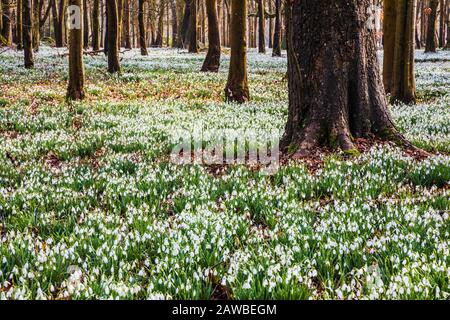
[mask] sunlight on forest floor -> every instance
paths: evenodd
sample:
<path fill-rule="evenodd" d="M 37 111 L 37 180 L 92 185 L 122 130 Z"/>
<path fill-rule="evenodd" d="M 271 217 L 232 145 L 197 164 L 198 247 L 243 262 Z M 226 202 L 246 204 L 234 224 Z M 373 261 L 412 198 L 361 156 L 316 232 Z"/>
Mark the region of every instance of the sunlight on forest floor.
<path fill-rule="evenodd" d="M 301 162 L 283 166 L 273 177 L 244 166 L 230 167 L 218 174 L 202 166 L 177 166 L 166 161 L 171 146 L 169 137 L 175 130 L 192 129 L 199 124 L 208 128 L 283 130 L 287 115 L 286 59 L 249 52 L 249 78 L 252 102 L 243 106 L 223 103 L 223 90 L 227 78 L 228 56 L 224 56 L 219 74 L 199 73 L 204 56 L 166 49 L 150 49 L 148 57 L 140 57 L 138 50 L 126 51 L 121 62 L 123 70 L 121 76 L 107 74 L 105 56 L 85 56 L 87 100 L 66 105 L 67 68 L 65 51 L 42 47 L 36 58 L 36 70 L 22 69 L 22 54 L 9 51 L 0 57 L 0 298 L 78 299 L 83 298 L 273 299 L 376 298 L 448 299 L 450 295 L 450 218 L 450 51 L 429 55 L 416 52 L 417 85 L 419 102 L 416 106 L 397 105 L 391 108 L 397 126 L 415 144 L 433 153 L 428 160 L 417 162 L 392 145 L 379 146 L 355 158 L 347 159 L 341 154 L 325 157 L 323 168 L 311 174 Z"/>

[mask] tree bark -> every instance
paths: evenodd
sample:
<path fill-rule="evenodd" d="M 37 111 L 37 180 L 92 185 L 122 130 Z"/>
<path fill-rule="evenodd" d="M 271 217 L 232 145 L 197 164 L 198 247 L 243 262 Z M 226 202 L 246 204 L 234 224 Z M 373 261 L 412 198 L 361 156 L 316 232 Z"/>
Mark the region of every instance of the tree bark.
<path fill-rule="evenodd" d="M 32 44 L 32 25 L 33 21 L 32 12 L 32 0 L 22 0 L 23 24 L 23 38 L 24 60 L 24 64 L 25 68 L 29 69 L 34 67 L 33 49 Z"/>
<path fill-rule="evenodd" d="M 225 90 L 225 100 L 231 102 L 243 103 L 249 100 L 250 97 L 248 85 L 247 70 L 247 53 L 246 30 L 247 8 L 247 0 L 231 0 L 231 52 L 230 65 L 227 84 Z"/>
<path fill-rule="evenodd" d="M 265 34 L 265 7 L 264 0 L 259 0 L 257 1 L 258 7 L 258 49 L 259 53 L 266 53 Z"/>
<path fill-rule="evenodd" d="M 118 23 L 118 9 L 116 0 L 106 0 L 107 12 L 107 39 L 108 71 L 109 73 L 113 73 L 120 72 L 119 58 L 118 49 L 118 39 L 119 41 L 118 32 L 119 28 Z"/>
<path fill-rule="evenodd" d="M 147 47 L 146 42 L 146 34 L 144 20 L 144 0 L 138 0 L 138 15 L 139 35 L 139 43 L 141 55 L 145 56 L 148 55 Z"/>
<path fill-rule="evenodd" d="M 383 81 L 386 92 L 390 93 L 392 102 L 414 103 L 416 99 L 416 90 L 414 70 L 414 44 L 415 34 L 414 30 L 415 22 L 415 0 L 384 0 L 384 46 Z"/>
<path fill-rule="evenodd" d="M 160 0 L 159 6 L 158 20 L 157 33 L 156 37 L 155 44 L 157 47 L 162 47 L 163 45 L 163 33 L 164 29 L 163 28 L 164 16 L 165 2 L 164 0 Z"/>
<path fill-rule="evenodd" d="M 176 4 L 175 0 L 170 0 L 170 7 L 172 18 L 172 40 L 171 47 L 174 48 L 178 46 L 177 42 L 178 40 L 178 17 Z"/>
<path fill-rule="evenodd" d="M 197 24 L 197 1 L 199 0 L 190 0 L 191 2 L 190 9 L 189 30 L 189 52 L 192 53 L 198 53 L 199 50 L 198 45 Z"/>
<path fill-rule="evenodd" d="M 130 49 L 132 48 L 131 41 L 130 22 L 130 0 L 123 0 L 124 6 L 123 18 L 124 30 L 124 45 L 126 49 Z"/>
<path fill-rule="evenodd" d="M 426 40 L 425 52 L 427 53 L 432 52 L 436 52 L 437 45 L 436 32 L 436 27 L 437 9 L 439 4 L 439 0 L 430 0 L 430 6 L 431 12 L 428 16 L 428 22 Z"/>
<path fill-rule="evenodd" d="M 74 27 L 69 28 L 69 80 L 66 97 L 70 100 L 82 100 L 84 97 L 84 76 L 83 53 L 83 30 L 86 26 L 82 26 L 82 28 L 78 28 Z M 84 15 L 84 11 L 83 4 L 82 0 L 70 0 L 68 5 L 77 6 L 80 8 L 80 13 L 82 17 Z"/>
<path fill-rule="evenodd" d="M 22 0 L 17 0 L 16 20 L 16 30 L 17 44 L 17 48 L 18 50 L 22 50 L 23 48 L 23 44 L 22 40 L 23 36 L 23 25 L 22 11 L 23 13 L 22 4 Z"/>
<path fill-rule="evenodd" d="M 191 0 L 185 0 L 185 4 L 184 13 L 181 25 L 181 31 L 180 40 L 178 44 L 179 49 L 180 48 L 185 48 L 188 42 L 189 29 L 189 25 L 191 10 Z"/>
<path fill-rule="evenodd" d="M 338 147 L 349 152 L 356 151 L 353 138 L 366 137 L 374 135 L 386 138 L 402 138 L 395 129 L 388 110 L 382 83 L 377 55 L 375 33 L 367 28 L 368 16 L 367 9 L 371 4 L 371 0 L 335 0 L 331 6 L 329 1 L 319 1 L 297 0 L 286 4 L 288 29 L 287 34 L 289 102 L 288 120 L 281 144 L 282 148 L 291 152 L 295 150 L 294 157 L 308 156 L 319 146 Z"/>
<path fill-rule="evenodd" d="M 94 51 L 95 51 L 99 50 L 100 46 L 100 17 L 99 19 L 100 11 L 100 0 L 93 0 L 92 17 L 92 46 Z"/>
<path fill-rule="evenodd" d="M 281 57 L 281 0 L 275 0 L 275 21 L 273 47 L 273 51 L 272 55 L 275 57 Z"/>
<path fill-rule="evenodd" d="M 12 13 L 12 4 L 13 4 L 12 0 L 2 0 L 2 11 L 1 15 L 2 21 L 1 35 L 4 41 L 0 41 L 0 45 L 2 44 L 7 45 L 11 45 L 12 41 L 12 25 L 11 21 Z"/>
<path fill-rule="evenodd" d="M 39 51 L 40 39 L 40 13 L 43 1 L 44 0 L 33 0 L 33 20 L 32 31 L 33 35 L 32 37 L 33 43 L 33 47 L 36 52 Z"/>
<path fill-rule="evenodd" d="M 450 49 L 450 1 L 448 0 L 447 1 L 446 9 L 447 11 L 447 31 L 446 44 L 445 48 L 448 49 Z"/>
<path fill-rule="evenodd" d="M 89 18 L 88 11 L 89 13 L 88 6 L 88 0 L 83 0 L 83 46 L 86 50 L 89 46 Z"/>
<path fill-rule="evenodd" d="M 220 36 L 218 19 L 217 14 L 217 0 L 206 0 L 206 7 L 208 19 L 208 52 L 202 67 L 201 71 L 208 72 L 218 72 L 220 65 L 221 48 L 220 43 Z"/>
<path fill-rule="evenodd" d="M 54 28 L 55 38 L 55 47 L 61 47 L 65 46 L 66 42 L 65 31 L 65 13 L 67 5 L 67 0 L 59 0 L 58 5 L 55 0 L 54 0 L 52 4 L 52 12 Z"/>

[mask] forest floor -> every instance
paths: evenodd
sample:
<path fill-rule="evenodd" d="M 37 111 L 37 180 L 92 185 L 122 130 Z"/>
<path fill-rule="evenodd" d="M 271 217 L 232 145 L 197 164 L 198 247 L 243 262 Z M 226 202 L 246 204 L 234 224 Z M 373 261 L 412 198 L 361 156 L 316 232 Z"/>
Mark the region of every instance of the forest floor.
<path fill-rule="evenodd" d="M 42 47 L 36 58 L 36 70 L 22 69 L 22 55 L 11 51 L 0 54 L 0 299 L 164 298 L 191 299 L 378 299 L 448 299 L 450 295 L 450 187 L 450 51 L 427 55 L 417 51 L 417 82 L 419 102 L 416 106 L 397 105 L 390 107 L 399 129 L 416 145 L 433 153 L 427 160 L 417 161 L 391 144 L 376 146 L 358 156 L 349 158 L 342 154 L 329 155 L 323 158 L 323 166 L 312 172 L 300 161 L 287 163 L 270 175 L 246 165 L 227 166 L 177 165 L 170 162 L 168 155 L 174 145 L 173 136 L 200 127 L 212 130 L 231 129 L 237 131 L 282 132 L 287 116 L 286 59 L 249 52 L 249 79 L 252 102 L 244 105 L 223 104 L 223 90 L 227 77 L 228 57 L 224 56 L 219 74 L 198 73 L 204 57 L 166 49 L 151 49 L 149 57 L 141 57 L 136 49 L 122 54 L 122 75 L 108 76 L 104 55 L 86 56 L 86 101 L 66 104 L 67 65 L 63 50 Z"/>

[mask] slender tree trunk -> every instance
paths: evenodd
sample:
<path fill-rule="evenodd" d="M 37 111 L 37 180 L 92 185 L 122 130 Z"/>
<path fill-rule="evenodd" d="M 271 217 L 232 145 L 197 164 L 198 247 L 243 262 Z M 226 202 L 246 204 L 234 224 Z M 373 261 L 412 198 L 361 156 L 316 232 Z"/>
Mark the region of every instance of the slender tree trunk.
<path fill-rule="evenodd" d="M 118 42 L 119 38 L 118 35 L 119 26 L 118 21 L 118 9 L 116 0 L 106 0 L 107 12 L 107 33 L 108 51 L 107 49 L 108 57 L 108 72 L 111 73 L 120 72 L 119 58 L 118 49 Z"/>
<path fill-rule="evenodd" d="M 33 37 L 33 47 L 36 52 L 39 51 L 40 37 L 40 26 L 39 21 L 40 23 L 40 14 L 41 4 L 43 0 L 33 0 L 33 31 L 32 29 Z"/>
<path fill-rule="evenodd" d="M 414 48 L 415 0 L 384 0 L 384 56 L 383 79 L 384 85 L 386 92 L 391 93 L 391 98 L 392 102 L 414 103 L 416 99 L 416 91 L 414 71 Z"/>
<path fill-rule="evenodd" d="M 198 45 L 197 24 L 198 26 L 197 19 L 197 1 L 199 0 L 191 0 L 191 9 L 189 23 L 189 52 L 192 53 L 198 53 L 199 50 Z"/>
<path fill-rule="evenodd" d="M 204 62 L 201 70 L 205 72 L 218 72 L 220 65 L 221 48 L 220 43 L 220 39 L 219 24 L 217 14 L 217 0 L 206 0 L 206 7 L 208 19 L 208 41 L 209 43 L 208 52 Z"/>
<path fill-rule="evenodd" d="M 82 26 L 82 28 L 72 27 L 69 28 L 69 80 L 66 97 L 70 100 L 80 100 L 84 98 L 84 76 L 83 53 L 83 30 L 86 26 Z M 70 6 L 76 6 L 80 8 L 80 12 L 81 16 L 84 16 L 84 12 L 83 4 L 82 0 L 70 0 L 69 3 Z"/>
<path fill-rule="evenodd" d="M 275 57 L 280 57 L 281 55 L 281 0 L 275 0 L 275 25 L 274 36 L 273 47 L 273 51 L 272 55 Z"/>
<path fill-rule="evenodd" d="M 259 0 L 257 1 L 258 7 L 258 47 L 259 53 L 265 53 L 266 51 L 265 36 L 265 7 L 264 0 Z"/>
<path fill-rule="evenodd" d="M 16 30 L 17 44 L 17 48 L 18 50 L 22 50 L 23 48 L 22 40 L 23 36 L 23 32 L 22 13 L 23 12 L 22 5 L 22 0 L 17 0 L 16 21 Z"/>
<path fill-rule="evenodd" d="M 54 4 L 53 2 L 54 7 L 52 13 L 54 21 L 55 42 L 55 46 L 58 47 L 64 47 L 66 43 L 65 30 L 65 13 L 67 5 L 67 0 L 59 0 L 58 4 L 57 5 L 56 0 L 54 0 Z"/>
<path fill-rule="evenodd" d="M 377 55 L 375 33 L 367 28 L 368 16 L 367 9 L 371 4 L 371 0 L 335 0 L 332 7 L 328 1 L 316 1 L 298 0 L 287 3 L 287 37 L 288 59 L 289 111 L 285 133 L 281 145 L 286 150 L 296 150 L 294 158 L 310 155 L 319 146 L 339 147 L 348 152 L 355 150 L 353 138 L 366 137 L 374 135 L 384 137 L 400 137 L 392 123 L 384 93 Z"/>
<path fill-rule="evenodd" d="M 247 70 L 247 52 L 246 31 L 247 9 L 247 0 L 231 0 L 231 52 L 230 65 L 227 84 L 225 90 L 225 95 L 226 101 L 241 103 L 248 101 L 250 97 L 248 85 Z"/>
<path fill-rule="evenodd" d="M 89 17 L 88 13 L 89 11 L 88 0 L 83 0 L 83 47 L 87 49 L 89 46 Z"/>
<path fill-rule="evenodd" d="M 174 48 L 178 46 L 177 42 L 178 40 L 178 19 L 177 8 L 175 0 L 170 0 L 170 7 L 172 19 L 172 40 L 171 47 Z"/>
<path fill-rule="evenodd" d="M 182 41 L 178 43 L 178 47 L 181 48 L 186 48 L 187 42 L 188 44 L 189 25 L 191 10 L 191 0 L 185 0 L 185 4 L 183 17 L 181 25 L 181 35 L 180 40 Z"/>
<path fill-rule="evenodd" d="M 436 32 L 436 27 L 437 9 L 439 4 L 439 0 L 430 0 L 430 7 L 431 11 L 429 15 L 428 16 L 428 22 L 426 40 L 425 52 L 436 52 L 437 45 Z"/>
<path fill-rule="evenodd" d="M 145 56 L 148 55 L 147 47 L 146 42 L 146 34 L 144 20 L 144 0 L 138 0 L 138 15 L 139 35 L 139 43 L 141 54 L 141 55 Z"/>
<path fill-rule="evenodd" d="M 446 9 L 445 7 L 446 1 L 444 0 L 440 0 L 440 10 L 439 29 L 439 47 L 442 48 L 445 46 L 445 23 L 446 19 L 445 17 L 446 13 Z"/>
<path fill-rule="evenodd" d="M 124 45 L 126 49 L 131 49 L 132 47 L 131 42 L 130 23 L 130 0 L 123 0 L 124 2 L 123 22 L 124 28 Z"/>
<path fill-rule="evenodd" d="M 450 0 L 447 0 L 447 4 L 446 8 L 447 12 L 447 18 L 446 16 L 447 22 L 447 31 L 446 44 L 445 48 L 448 49 L 450 49 Z"/>
<path fill-rule="evenodd" d="M 157 34 L 156 36 L 155 45 L 158 47 L 162 47 L 163 45 L 163 39 L 164 27 L 163 29 L 165 6 L 165 2 L 164 0 L 160 0 L 158 18 Z"/>
<path fill-rule="evenodd" d="M 24 64 L 25 68 L 29 69 L 34 67 L 34 63 L 32 43 L 32 25 L 33 21 L 32 12 L 32 0 L 22 0 L 23 25 L 23 38 L 24 60 Z"/>
<path fill-rule="evenodd" d="M 99 50 L 100 46 L 100 37 L 101 39 L 100 32 L 100 17 L 99 19 L 100 11 L 100 0 L 93 0 L 92 17 L 92 46 L 94 51 Z"/>

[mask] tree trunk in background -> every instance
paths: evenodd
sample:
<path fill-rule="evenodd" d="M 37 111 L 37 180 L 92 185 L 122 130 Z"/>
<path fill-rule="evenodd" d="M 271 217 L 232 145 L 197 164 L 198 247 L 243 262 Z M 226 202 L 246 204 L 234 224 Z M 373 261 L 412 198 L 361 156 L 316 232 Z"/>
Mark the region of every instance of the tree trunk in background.
<path fill-rule="evenodd" d="M 204 62 L 201 70 L 205 72 L 218 72 L 220 65 L 221 48 L 220 43 L 220 39 L 219 24 L 217 14 L 217 0 L 206 0 L 206 7 L 208 19 L 208 52 Z"/>
<path fill-rule="evenodd" d="M 80 100 L 84 98 L 84 77 L 83 54 L 83 30 L 85 26 L 81 28 L 69 27 L 69 80 L 66 97 L 71 100 Z M 83 4 L 82 0 L 70 0 L 69 5 L 79 7 L 81 16 L 84 16 L 84 12 Z M 69 19 L 71 18 L 69 15 Z"/>
<path fill-rule="evenodd" d="M 383 78 L 385 91 L 391 94 L 391 100 L 393 103 L 399 101 L 407 104 L 416 102 L 416 87 L 415 82 L 414 67 L 415 7 L 415 0 L 384 0 L 384 55 Z"/>
<path fill-rule="evenodd" d="M 22 42 L 23 34 L 22 11 L 23 13 L 22 4 L 22 0 L 17 0 L 16 19 L 16 30 L 17 44 L 17 48 L 18 50 L 22 50 L 23 48 Z"/>
<path fill-rule="evenodd" d="M 92 17 L 92 46 L 94 51 L 99 50 L 100 46 L 100 21 L 99 17 L 100 13 L 100 0 L 93 0 Z"/>
<path fill-rule="evenodd" d="M 139 43 L 141 54 L 141 55 L 145 56 L 148 55 L 147 49 L 146 38 L 146 34 L 144 20 L 144 0 L 138 0 L 138 15 L 139 35 Z"/>
<path fill-rule="evenodd" d="M 162 47 L 163 45 L 163 34 L 164 30 L 163 26 L 164 18 L 165 1 L 164 0 L 160 0 L 158 18 L 157 33 L 156 37 L 155 44 L 157 47 Z"/>
<path fill-rule="evenodd" d="M 131 41 L 130 22 L 130 0 L 123 0 L 124 6 L 123 18 L 124 34 L 124 45 L 126 49 L 130 49 L 132 48 Z"/>
<path fill-rule="evenodd" d="M 44 0 L 33 0 L 33 18 L 32 33 L 33 33 L 32 37 L 33 43 L 33 47 L 36 52 L 39 51 L 40 39 L 40 27 L 39 23 L 40 19 L 40 14 L 41 2 Z"/>
<path fill-rule="evenodd" d="M 52 9 L 53 21 L 55 36 L 55 47 L 61 47 L 65 46 L 66 42 L 65 31 L 65 13 L 67 4 L 66 0 L 59 0 L 58 4 L 55 0 L 54 0 L 52 4 Z"/>
<path fill-rule="evenodd" d="M 316 1 L 298 0 L 287 4 L 288 31 L 287 29 L 289 102 L 289 113 L 285 133 L 281 145 L 286 150 L 296 149 L 294 158 L 306 156 L 312 153 L 319 146 L 339 147 L 343 150 L 352 152 L 355 148 L 353 139 L 373 135 L 384 137 L 399 136 L 392 123 L 384 93 L 377 54 L 375 33 L 367 29 L 368 14 L 366 9 L 372 4 L 372 0 L 342 0 L 333 2 L 333 6 L 327 1 Z"/>
<path fill-rule="evenodd" d="M 189 25 L 191 10 L 191 0 L 185 0 L 185 4 L 184 13 L 181 25 L 181 36 L 180 38 L 181 42 L 179 42 L 178 47 L 181 48 L 187 48 L 189 29 Z"/>
<path fill-rule="evenodd" d="M 225 95 L 226 101 L 232 102 L 243 103 L 249 100 L 250 97 L 248 85 L 247 70 L 247 54 L 246 31 L 247 9 L 247 0 L 231 0 L 231 52 L 230 65 L 227 84 L 225 90 Z"/>
<path fill-rule="evenodd" d="M 24 64 L 25 68 L 33 68 L 34 66 L 33 50 L 32 45 L 32 22 L 33 24 L 32 15 L 32 0 L 22 0 L 23 24 L 23 38 L 24 60 Z"/>
<path fill-rule="evenodd" d="M 275 57 L 280 57 L 281 55 L 281 0 L 275 0 L 275 21 L 273 47 L 273 51 L 272 55 Z"/>
<path fill-rule="evenodd" d="M 86 50 L 89 46 L 89 11 L 88 0 L 83 0 L 83 46 Z"/>
<path fill-rule="evenodd" d="M 266 51 L 265 36 L 265 9 L 264 0 L 259 0 L 257 1 L 258 7 L 258 47 L 259 53 L 265 53 Z"/>
<path fill-rule="evenodd" d="M 191 0 L 190 12 L 189 27 L 189 52 L 192 53 L 198 53 L 199 49 L 198 46 L 197 25 L 197 1 L 199 0 Z"/>
<path fill-rule="evenodd" d="M 176 4 L 175 0 L 170 0 L 170 7 L 172 18 L 172 40 L 171 47 L 174 48 L 178 46 L 178 17 Z"/>
<path fill-rule="evenodd" d="M 440 12 L 439 31 L 439 47 L 442 48 L 445 46 L 445 26 L 446 16 L 445 18 L 446 12 L 446 1 L 444 0 L 440 0 Z"/>
<path fill-rule="evenodd" d="M 450 49 L 450 0 L 447 0 L 447 44 L 445 46 L 446 49 Z"/>
<path fill-rule="evenodd" d="M 436 52 L 437 45 L 436 32 L 436 27 L 437 9 L 439 4 L 439 0 L 430 0 L 430 6 L 431 12 L 428 16 L 428 22 L 426 40 L 425 53 L 431 52 Z"/>
<path fill-rule="evenodd" d="M 119 28 L 118 21 L 118 9 L 116 0 L 106 0 L 107 12 L 107 33 L 108 51 L 107 49 L 108 57 L 108 72 L 111 73 L 120 72 L 119 58 L 118 49 L 118 32 Z"/>
<path fill-rule="evenodd" d="M 13 3 L 12 0 L 1 0 L 2 4 L 2 9 L 1 16 L 2 20 L 1 35 L 3 39 L 0 42 L 0 46 L 1 44 L 6 45 L 11 45 L 12 41 L 12 25 L 11 21 L 12 11 L 12 7 L 11 7 Z"/>

